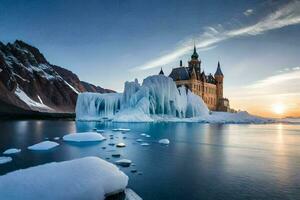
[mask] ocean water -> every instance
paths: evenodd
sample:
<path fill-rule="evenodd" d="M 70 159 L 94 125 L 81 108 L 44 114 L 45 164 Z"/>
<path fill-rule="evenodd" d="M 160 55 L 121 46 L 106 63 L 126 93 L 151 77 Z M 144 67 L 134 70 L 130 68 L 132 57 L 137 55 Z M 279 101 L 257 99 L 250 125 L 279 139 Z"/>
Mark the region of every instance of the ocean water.
<path fill-rule="evenodd" d="M 131 159 L 136 165 L 128 168 L 120 168 L 130 177 L 129 186 L 145 200 L 204 199 L 300 199 L 300 125 L 278 124 L 257 125 L 237 124 L 168 123 L 106 123 L 63 121 L 30 121 L 0 121 L 0 153 L 9 148 L 21 148 L 22 152 L 13 156 L 13 161 L 0 166 L 0 175 L 19 169 L 55 161 L 60 161 L 89 156 L 97 156 L 114 163 L 119 158 L 113 158 L 111 154 L 117 152 L 121 153 L 121 158 Z M 54 137 L 61 137 L 66 134 L 77 132 L 90 131 L 94 128 L 104 129 L 108 140 L 103 142 L 80 145 L 63 142 L 62 139 L 58 140 L 59 146 L 52 150 L 43 152 L 39 152 L 27 150 L 27 146 L 43 141 L 47 138 L 54 141 Z M 167 138 L 171 141 L 168 146 L 158 144 L 158 139 Z M 125 133 L 112 131 L 113 128 L 129 128 L 132 130 Z M 111 143 L 124 142 L 127 146 L 123 148 L 107 145 Z M 141 146 L 135 139 L 142 139 L 151 145 Z M 149 138 L 140 135 L 143 133 L 150 134 Z M 139 173 L 132 173 L 131 169 L 136 169 Z M 115 136 L 109 140 L 111 134 Z"/>

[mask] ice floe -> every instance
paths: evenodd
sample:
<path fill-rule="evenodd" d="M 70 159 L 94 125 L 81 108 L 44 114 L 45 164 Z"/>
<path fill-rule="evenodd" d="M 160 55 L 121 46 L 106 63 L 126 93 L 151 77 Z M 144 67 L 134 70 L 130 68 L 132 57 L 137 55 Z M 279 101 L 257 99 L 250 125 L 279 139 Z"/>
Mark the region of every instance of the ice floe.
<path fill-rule="evenodd" d="M 132 161 L 127 159 L 121 159 L 115 162 L 118 166 L 119 165 L 125 167 L 129 167 L 131 165 Z"/>
<path fill-rule="evenodd" d="M 12 161 L 12 158 L 7 156 L 0 156 L 0 164 L 4 164 Z M 1 177 L 1 176 L 0 175 L 0 177 Z M 1 183 L 0 182 L 0 184 L 1 184 Z M 0 194 L 1 194 L 1 193 L 0 192 Z"/>
<path fill-rule="evenodd" d="M 167 145 L 171 142 L 167 139 L 160 139 L 158 142 L 161 144 Z"/>
<path fill-rule="evenodd" d="M 151 144 L 144 142 L 139 145 L 143 146 L 149 146 Z"/>
<path fill-rule="evenodd" d="M 121 148 L 123 147 L 126 147 L 126 144 L 124 143 L 119 143 L 115 146 Z"/>
<path fill-rule="evenodd" d="M 63 135 L 63 140 L 69 142 L 99 142 L 105 140 L 105 137 L 99 133 L 93 132 L 81 132 L 77 133 L 74 133 L 68 134 L 64 136 Z"/>
<path fill-rule="evenodd" d="M 13 148 L 11 148 L 6 150 L 2 153 L 5 155 L 14 154 L 21 152 L 21 149 Z"/>
<path fill-rule="evenodd" d="M 44 141 L 39 143 L 38 143 L 28 147 L 26 147 L 30 150 L 49 150 L 53 148 L 54 148 L 59 145 L 58 143 L 51 141 Z"/>
<path fill-rule="evenodd" d="M 69 161 L 59 162 L 55 162 L 19 170 L 0 176 L 0 189 L 1 199 L 14 200 L 24 199 L 37 200 L 41 199 L 45 200 L 60 199 L 68 200 L 79 199 L 83 199 L 104 200 L 106 196 L 124 191 L 128 183 L 128 177 L 114 165 L 106 161 L 96 157 L 86 157 Z"/>
<path fill-rule="evenodd" d="M 111 130 L 116 131 L 121 131 L 125 132 L 130 131 L 130 129 L 124 128 L 116 128 Z"/>

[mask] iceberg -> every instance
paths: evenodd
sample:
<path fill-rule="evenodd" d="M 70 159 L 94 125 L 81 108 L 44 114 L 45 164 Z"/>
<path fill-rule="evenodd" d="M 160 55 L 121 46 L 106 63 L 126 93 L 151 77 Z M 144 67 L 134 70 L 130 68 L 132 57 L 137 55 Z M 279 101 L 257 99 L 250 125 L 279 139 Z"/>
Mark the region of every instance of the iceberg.
<path fill-rule="evenodd" d="M 45 200 L 60 199 L 68 200 L 79 199 L 104 200 L 106 196 L 118 193 L 125 190 L 128 183 L 128 177 L 114 165 L 106 161 L 96 157 L 87 157 L 83 158 L 61 162 L 54 162 L 15 171 L 2 176 L 0 176 L 0 189 L 1 199 L 17 200 L 22 199 L 27 199 L 36 200 L 41 199 Z"/>
<path fill-rule="evenodd" d="M 105 140 L 105 137 L 99 133 L 93 132 L 82 132 L 78 133 L 73 133 L 63 136 L 63 140 L 69 142 L 99 142 Z"/>
<path fill-rule="evenodd" d="M 38 143 L 28 147 L 26 147 L 30 150 L 49 150 L 59 145 L 58 143 L 50 141 L 44 141 L 39 143 Z"/>
<path fill-rule="evenodd" d="M 178 88 L 172 79 L 163 75 L 153 75 L 155 76 L 150 76 L 143 80 L 142 85 L 136 79 L 131 82 L 125 82 L 124 90 L 123 93 L 112 93 L 108 94 L 90 93 L 83 93 L 79 94 L 76 106 L 76 120 L 88 121 L 93 120 L 99 121 L 108 119 L 117 122 L 154 122 L 158 121 L 181 122 L 223 123 L 273 123 L 277 120 L 255 116 L 243 111 L 235 113 L 221 112 L 210 112 L 202 98 L 192 92 L 184 86 Z M 122 129 L 113 129 L 117 131 L 122 131 Z"/>
<path fill-rule="evenodd" d="M 163 75 L 156 75 L 145 78 L 141 86 L 136 79 L 134 82 L 126 82 L 125 84 L 123 93 L 104 94 L 90 93 L 83 93 L 79 94 L 76 106 L 76 120 L 102 120 L 108 118 L 118 122 L 140 122 L 142 121 L 147 122 L 155 121 L 157 117 L 164 118 L 191 118 L 209 115 L 209 110 L 201 98 L 193 93 L 184 86 L 178 88 L 172 79 Z"/>

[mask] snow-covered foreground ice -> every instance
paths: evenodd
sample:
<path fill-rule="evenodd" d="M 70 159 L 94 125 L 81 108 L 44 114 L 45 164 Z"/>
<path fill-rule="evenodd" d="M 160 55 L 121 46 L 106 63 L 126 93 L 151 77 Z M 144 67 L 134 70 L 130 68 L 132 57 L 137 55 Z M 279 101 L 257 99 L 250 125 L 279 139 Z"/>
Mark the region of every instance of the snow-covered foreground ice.
<path fill-rule="evenodd" d="M 15 154 L 21 152 L 21 149 L 11 148 L 12 149 L 8 149 L 3 152 L 4 155 Z"/>
<path fill-rule="evenodd" d="M 26 147 L 30 150 L 49 150 L 59 145 L 58 143 L 50 141 L 44 141 L 39 143 L 38 143 L 28 147 Z"/>
<path fill-rule="evenodd" d="M 37 200 L 41 199 L 46 200 L 58 199 L 69 200 L 78 199 L 101 200 L 105 199 L 105 195 L 117 193 L 124 190 L 128 183 L 128 177 L 114 165 L 99 158 L 95 157 L 87 157 L 58 163 L 55 162 L 19 170 L 12 172 L 0 177 L 0 191 L 1 199 L 14 200 L 24 199 Z"/>
<path fill-rule="evenodd" d="M 99 142 L 105 140 L 105 137 L 100 134 L 101 133 L 91 132 L 83 132 L 79 133 L 74 133 L 63 136 L 63 140 L 65 141 L 72 142 Z"/>
<path fill-rule="evenodd" d="M 4 164 L 12 161 L 12 158 L 7 156 L 0 156 L 0 164 Z M 1 194 L 1 193 L 0 192 L 0 194 Z"/>
<path fill-rule="evenodd" d="M 116 122 L 151 122 L 162 121 L 177 122 L 181 121 L 186 122 L 226 123 L 271 123 L 276 121 L 274 120 L 251 115 L 246 112 L 231 113 L 219 112 L 209 112 L 208 108 L 200 97 L 194 94 L 183 86 L 178 88 L 171 78 L 161 75 L 155 75 L 145 78 L 141 86 L 136 79 L 134 82 L 126 82 L 123 93 L 104 94 L 86 93 L 79 94 L 76 107 L 76 120 L 97 120 L 110 119 Z"/>

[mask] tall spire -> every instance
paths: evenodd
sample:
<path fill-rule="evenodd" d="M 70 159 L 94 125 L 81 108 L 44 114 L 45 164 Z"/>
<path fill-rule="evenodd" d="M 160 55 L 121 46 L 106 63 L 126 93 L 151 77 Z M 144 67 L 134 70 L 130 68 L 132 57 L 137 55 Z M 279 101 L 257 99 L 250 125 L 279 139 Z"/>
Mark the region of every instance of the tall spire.
<path fill-rule="evenodd" d="M 196 50 L 196 46 L 194 42 L 194 49 L 193 53 L 191 57 L 193 59 L 198 59 L 199 55 L 198 57 L 198 54 Z"/>
<path fill-rule="evenodd" d="M 214 75 L 217 76 L 215 75 L 220 76 L 224 76 L 221 69 L 219 60 L 218 62 L 217 69 Z"/>

